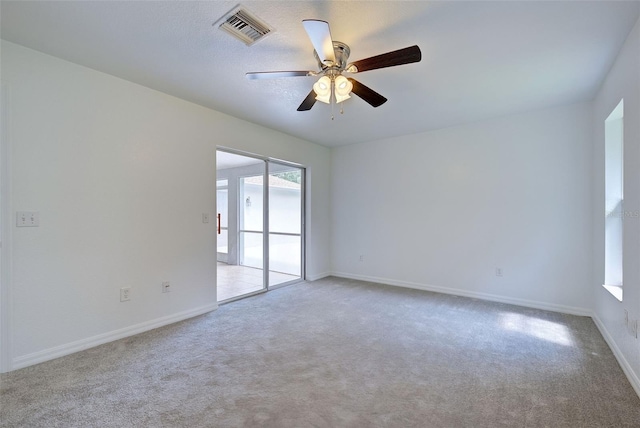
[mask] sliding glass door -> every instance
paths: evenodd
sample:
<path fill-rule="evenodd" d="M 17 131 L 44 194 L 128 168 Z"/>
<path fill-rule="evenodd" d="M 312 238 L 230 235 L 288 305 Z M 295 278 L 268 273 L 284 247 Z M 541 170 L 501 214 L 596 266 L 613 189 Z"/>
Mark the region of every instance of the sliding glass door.
<path fill-rule="evenodd" d="M 304 168 L 284 162 L 243 155 L 233 152 L 218 150 L 217 154 L 218 258 L 218 301 L 222 302 L 265 291 L 272 288 L 304 279 Z"/>

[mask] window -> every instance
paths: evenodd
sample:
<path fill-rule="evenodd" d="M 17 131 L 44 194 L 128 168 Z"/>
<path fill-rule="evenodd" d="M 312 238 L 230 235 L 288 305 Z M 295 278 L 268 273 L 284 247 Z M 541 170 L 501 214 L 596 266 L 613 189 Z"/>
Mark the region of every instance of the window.
<path fill-rule="evenodd" d="M 623 237 L 624 209 L 623 205 L 624 199 L 624 179 L 623 170 L 624 160 L 623 137 L 623 99 L 605 120 L 605 260 L 604 287 L 614 295 L 618 300 L 622 301 L 623 291 Z"/>

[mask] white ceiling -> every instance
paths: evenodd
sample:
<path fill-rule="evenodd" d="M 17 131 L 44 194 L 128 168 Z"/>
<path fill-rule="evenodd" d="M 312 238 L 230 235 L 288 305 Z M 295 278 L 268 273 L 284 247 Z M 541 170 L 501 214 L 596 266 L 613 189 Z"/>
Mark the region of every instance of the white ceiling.
<path fill-rule="evenodd" d="M 241 3 L 276 29 L 275 33 L 249 47 L 211 25 L 238 3 L 223 1 L 117 1 L 38 1 L 1 2 L 1 38 L 140 84 L 249 121 L 330 147 L 431 130 L 507 114 L 592 99 L 640 12 L 640 1 L 531 1 L 465 2 L 389 1 L 246 1 Z M 295 111 L 312 87 L 314 77 L 248 81 L 244 76 L 247 71 L 317 70 L 317 64 L 301 21 L 310 18 L 329 21 L 333 38 L 350 45 L 352 61 L 416 44 L 422 49 L 423 62 L 357 74 L 353 77 L 390 99 L 386 104 L 374 109 L 356 96 L 344 103 L 344 116 L 336 108 L 333 122 L 329 106 L 318 102 L 310 112 Z"/>

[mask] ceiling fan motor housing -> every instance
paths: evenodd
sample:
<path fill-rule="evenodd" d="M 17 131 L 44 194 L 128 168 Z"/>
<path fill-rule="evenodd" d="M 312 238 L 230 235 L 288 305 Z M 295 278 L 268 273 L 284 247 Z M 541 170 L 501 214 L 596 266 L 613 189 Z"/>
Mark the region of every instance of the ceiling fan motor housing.
<path fill-rule="evenodd" d="M 322 73 L 332 75 L 339 74 L 345 70 L 347 66 L 347 62 L 350 54 L 350 49 L 348 45 L 344 43 L 337 41 L 333 41 L 336 62 L 332 65 L 327 65 L 322 62 L 319 57 L 316 51 L 314 49 L 314 56 L 317 61 Z"/>

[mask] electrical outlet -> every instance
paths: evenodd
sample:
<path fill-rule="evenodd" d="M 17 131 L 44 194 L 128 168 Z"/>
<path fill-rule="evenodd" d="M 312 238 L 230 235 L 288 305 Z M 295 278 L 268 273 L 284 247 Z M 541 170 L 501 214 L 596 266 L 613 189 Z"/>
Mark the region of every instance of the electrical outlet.
<path fill-rule="evenodd" d="M 359 262 L 363 262 L 364 260 L 364 255 L 360 255 L 359 258 Z"/>
<path fill-rule="evenodd" d="M 129 287 L 124 287 L 120 289 L 120 300 L 121 302 L 128 301 L 131 299 L 131 288 Z"/>
<path fill-rule="evenodd" d="M 495 270 L 495 274 L 497 277 L 501 277 L 503 276 L 503 272 L 502 268 L 497 267 Z"/>
<path fill-rule="evenodd" d="M 165 281 L 163 282 L 162 283 L 162 292 L 165 293 L 170 292 L 171 290 L 170 286 L 170 282 L 169 281 Z"/>

